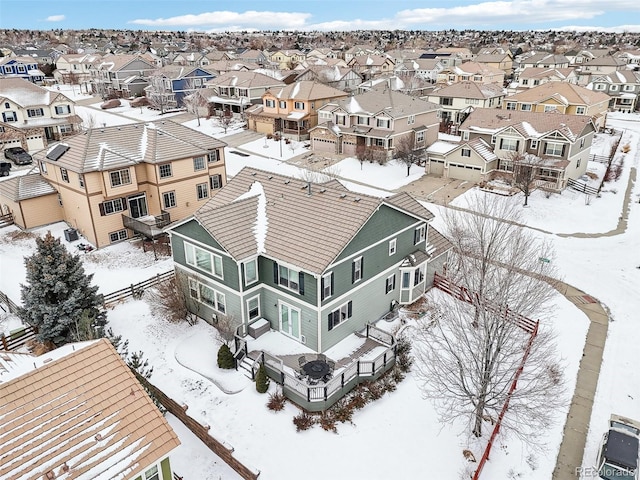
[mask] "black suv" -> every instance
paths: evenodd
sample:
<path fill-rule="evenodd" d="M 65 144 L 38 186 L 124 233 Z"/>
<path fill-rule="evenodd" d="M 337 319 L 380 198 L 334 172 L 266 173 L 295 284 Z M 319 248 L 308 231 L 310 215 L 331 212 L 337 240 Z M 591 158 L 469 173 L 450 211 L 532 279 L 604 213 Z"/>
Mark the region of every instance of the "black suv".
<path fill-rule="evenodd" d="M 12 147 L 6 149 L 4 153 L 5 158 L 13 161 L 17 165 L 27 165 L 32 163 L 32 158 L 30 154 L 25 151 L 22 147 Z"/>

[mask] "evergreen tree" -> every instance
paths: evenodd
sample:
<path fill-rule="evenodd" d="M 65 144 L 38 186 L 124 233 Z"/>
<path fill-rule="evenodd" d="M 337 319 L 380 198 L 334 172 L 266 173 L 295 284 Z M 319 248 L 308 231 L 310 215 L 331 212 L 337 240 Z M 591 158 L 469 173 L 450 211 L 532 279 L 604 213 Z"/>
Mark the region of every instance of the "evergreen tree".
<path fill-rule="evenodd" d="M 45 342 L 50 341 L 57 346 L 86 338 L 86 328 L 77 328 L 81 324 L 86 323 L 87 319 L 91 319 L 91 327 L 95 332 L 94 339 L 102 336 L 101 330 L 106 322 L 106 313 L 102 307 L 102 295 L 97 293 L 98 287 L 90 285 L 93 275 L 85 274 L 80 257 L 72 254 L 59 241 L 48 232 L 45 236 L 36 239 L 37 250 L 34 254 L 25 258 L 27 284 L 21 284 L 21 296 L 23 305 L 18 312 L 18 316 L 26 323 L 38 328 L 38 340 Z M 85 334 L 79 334 L 84 338 L 78 338 L 79 332 L 85 329 Z"/>
<path fill-rule="evenodd" d="M 266 373 L 266 370 L 263 364 L 260 364 L 256 377 L 256 390 L 260 393 L 266 393 L 268 389 L 269 385 L 269 379 Z"/>
<path fill-rule="evenodd" d="M 230 349 L 227 344 L 222 344 L 218 352 L 217 357 L 218 368 L 231 369 L 235 368 L 235 363 L 233 355 Z"/>

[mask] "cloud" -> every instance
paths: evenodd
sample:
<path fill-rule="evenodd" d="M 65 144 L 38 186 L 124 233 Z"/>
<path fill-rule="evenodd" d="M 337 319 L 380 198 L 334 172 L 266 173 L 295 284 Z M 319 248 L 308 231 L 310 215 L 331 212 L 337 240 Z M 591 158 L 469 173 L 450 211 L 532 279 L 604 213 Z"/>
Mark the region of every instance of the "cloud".
<path fill-rule="evenodd" d="M 183 15 L 165 18 L 131 20 L 127 23 L 152 27 L 181 28 L 192 30 L 224 31 L 253 30 L 319 30 L 324 31 L 416 29 L 471 28 L 493 29 L 497 28 L 522 29 L 534 28 L 538 25 L 547 30 L 553 24 L 557 29 L 574 27 L 560 27 L 558 23 L 572 24 L 596 19 L 608 13 L 619 12 L 629 15 L 632 11 L 640 12 L 640 2 L 632 0 L 497 0 L 493 1 L 480 1 L 474 4 L 439 8 L 415 8 L 402 10 L 387 18 L 369 19 L 348 19 L 338 10 L 322 13 L 340 19 L 309 23 L 313 17 L 312 13 L 296 12 L 252 11 L 239 12 L 217 11 Z M 634 27 L 628 31 L 636 31 Z M 603 26 L 596 29 L 603 30 Z"/>
<path fill-rule="evenodd" d="M 127 22 L 132 24 L 161 27 L 216 27 L 225 28 L 232 25 L 236 28 L 281 29 L 279 28 L 299 29 L 304 28 L 307 20 L 312 16 L 308 13 L 260 11 L 247 11 L 242 13 L 227 11 L 217 11 L 198 14 L 189 14 L 167 18 L 147 19 L 137 19 Z"/>
<path fill-rule="evenodd" d="M 66 17 L 64 16 L 66 15 L 51 15 L 53 16 L 48 16 L 45 20 L 49 22 L 57 22 L 64 21 Z"/>

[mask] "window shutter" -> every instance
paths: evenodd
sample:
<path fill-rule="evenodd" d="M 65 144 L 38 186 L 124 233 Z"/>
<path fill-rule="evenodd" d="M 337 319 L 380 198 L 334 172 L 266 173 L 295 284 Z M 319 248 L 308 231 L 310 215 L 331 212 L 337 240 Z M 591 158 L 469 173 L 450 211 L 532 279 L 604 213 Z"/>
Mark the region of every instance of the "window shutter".
<path fill-rule="evenodd" d="M 325 293 L 324 288 L 325 284 L 324 277 L 321 277 L 321 300 L 324 300 L 325 298 Z"/>
<path fill-rule="evenodd" d="M 503 140 L 501 137 L 499 147 L 501 150 L 503 145 Z"/>
<path fill-rule="evenodd" d="M 347 305 L 347 318 L 351 318 L 352 314 L 352 301 L 349 301 Z"/>
<path fill-rule="evenodd" d="M 334 278 L 333 273 L 331 273 L 330 280 L 330 295 L 333 295 L 334 293 Z"/>
<path fill-rule="evenodd" d="M 100 203 L 99 206 L 100 215 L 103 216 L 105 216 L 104 204 L 102 203 Z"/>
<path fill-rule="evenodd" d="M 333 314 L 332 312 L 328 314 L 328 329 L 329 331 L 332 330 L 333 326 Z"/>
<path fill-rule="evenodd" d="M 363 279 L 364 279 L 364 257 L 361 257 L 360 262 L 360 278 Z"/>
<path fill-rule="evenodd" d="M 562 154 L 560 154 L 564 157 L 565 156 L 566 146 L 568 145 L 564 144 L 563 143 L 562 150 Z"/>
<path fill-rule="evenodd" d="M 418 243 L 419 237 L 419 231 L 420 230 L 416 229 L 414 231 L 414 245 Z"/>
<path fill-rule="evenodd" d="M 122 197 L 123 210 L 127 210 L 128 208 L 128 203 L 126 197 Z"/>
<path fill-rule="evenodd" d="M 279 283 L 279 270 L 277 262 L 274 262 L 273 265 L 274 278 L 274 282 L 277 286 Z"/>
<path fill-rule="evenodd" d="M 355 283 L 355 262 L 356 261 L 352 262 L 352 283 Z"/>
<path fill-rule="evenodd" d="M 300 295 L 304 295 L 304 274 L 303 272 L 299 272 L 299 283 L 298 281 L 299 287 L 299 293 Z"/>
<path fill-rule="evenodd" d="M 396 286 L 396 275 L 394 274 L 392 278 L 392 290 L 395 290 Z"/>
<path fill-rule="evenodd" d="M 514 150 L 519 151 L 519 145 L 520 141 L 518 141 L 520 140 L 516 141 L 516 149 Z"/>

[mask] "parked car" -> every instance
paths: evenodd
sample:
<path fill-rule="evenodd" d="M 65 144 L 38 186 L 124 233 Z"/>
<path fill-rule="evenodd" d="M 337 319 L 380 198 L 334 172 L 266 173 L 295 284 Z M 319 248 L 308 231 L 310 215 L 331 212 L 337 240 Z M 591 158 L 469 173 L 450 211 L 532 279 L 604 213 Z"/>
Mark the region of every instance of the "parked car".
<path fill-rule="evenodd" d="M 26 165 L 32 163 L 32 158 L 30 154 L 25 151 L 22 147 L 10 147 L 5 150 L 4 155 L 7 159 L 11 160 L 17 165 Z"/>
<path fill-rule="evenodd" d="M 607 480 L 638 480 L 640 476 L 639 468 L 640 448 L 640 422 L 635 421 L 612 413 L 609 423 L 609 431 L 604 434 L 601 446 L 598 455 L 597 465 L 599 478 Z"/>
<path fill-rule="evenodd" d="M 130 106 L 133 107 L 140 107 L 149 105 L 149 100 L 146 96 L 142 96 L 134 99 L 130 101 Z"/>
<path fill-rule="evenodd" d="M 101 109 L 108 109 L 118 107 L 122 104 L 121 103 L 119 99 L 109 99 L 111 100 L 107 100 L 101 104 Z"/>
<path fill-rule="evenodd" d="M 0 162 L 0 176 L 4 177 L 9 175 L 11 167 L 12 167 L 11 163 L 7 162 Z"/>

